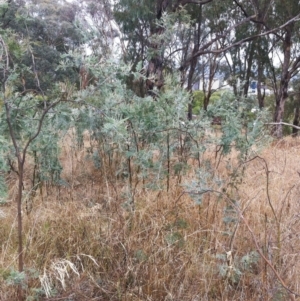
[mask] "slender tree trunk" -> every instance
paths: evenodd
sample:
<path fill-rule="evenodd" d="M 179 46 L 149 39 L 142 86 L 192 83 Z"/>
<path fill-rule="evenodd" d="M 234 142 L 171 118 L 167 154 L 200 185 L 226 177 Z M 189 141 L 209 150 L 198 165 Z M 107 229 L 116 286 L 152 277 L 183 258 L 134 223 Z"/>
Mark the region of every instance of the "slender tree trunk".
<path fill-rule="evenodd" d="M 282 126 L 281 122 L 283 121 L 284 109 L 285 102 L 286 100 L 282 95 L 278 95 L 276 98 L 276 105 L 274 117 L 274 122 L 279 124 L 274 125 L 273 132 L 274 136 L 278 138 L 282 138 L 283 135 Z"/>
<path fill-rule="evenodd" d="M 295 113 L 293 123 L 293 125 L 298 126 L 299 126 L 300 114 L 300 109 L 298 105 L 296 109 L 295 108 Z M 299 134 L 298 133 L 299 130 L 295 128 L 293 128 L 293 137 L 295 137 Z"/>
<path fill-rule="evenodd" d="M 22 212 L 22 199 L 23 189 L 24 167 L 24 163 L 22 159 L 18 157 L 18 173 L 19 171 L 18 180 L 18 184 L 17 205 L 17 211 L 18 233 L 18 269 L 19 273 L 22 273 L 24 269 L 24 264 L 23 243 L 23 233 Z M 22 284 L 19 284 L 18 289 L 18 299 L 19 301 L 23 301 L 24 299 L 24 294 L 22 286 Z"/>
<path fill-rule="evenodd" d="M 289 24 L 286 28 L 285 37 L 283 43 L 283 48 L 284 58 L 282 68 L 280 84 L 279 90 L 276 96 L 276 104 L 274 118 L 274 122 L 280 124 L 275 125 L 273 129 L 273 134 L 278 138 L 282 138 L 282 125 L 279 123 L 283 121 L 285 103 L 288 97 L 288 86 L 290 81 L 291 75 L 289 71 L 290 62 L 291 58 L 292 36 L 293 28 L 293 24 Z"/>
<path fill-rule="evenodd" d="M 189 71 L 188 80 L 187 90 L 191 92 L 192 93 L 193 82 L 193 78 L 195 71 L 198 59 L 197 58 L 193 58 L 193 60 L 191 62 Z M 188 105 L 188 120 L 192 120 L 192 116 L 193 102 L 193 96 L 191 100 L 191 101 Z M 194 49 L 195 51 L 195 46 Z"/>
<path fill-rule="evenodd" d="M 158 38 L 164 31 L 164 27 L 154 24 L 150 30 L 151 36 L 157 35 L 155 42 L 151 43 L 150 47 L 152 52 L 154 53 L 149 62 L 146 75 L 147 75 L 146 85 L 148 94 L 154 97 L 156 96 L 154 90 L 155 86 L 159 90 L 163 85 L 163 55 L 161 47 L 164 42 L 162 40 L 158 42 Z M 156 17 L 156 21 L 159 21 L 161 19 L 163 12 L 168 11 L 169 1 L 167 0 L 157 0 L 156 3 L 157 14 Z"/>
<path fill-rule="evenodd" d="M 259 43 L 259 39 L 257 44 L 256 42 L 257 56 L 257 73 L 258 71 L 257 80 L 257 93 L 258 105 L 260 109 L 263 109 L 265 105 L 264 106 L 265 92 L 265 83 L 263 87 L 262 88 L 262 84 L 264 81 L 264 62 L 265 64 L 264 57 L 264 50 L 260 47 Z M 258 24 L 257 34 L 261 33 L 261 28 L 262 28 L 261 24 Z M 262 91 L 263 89 L 263 93 Z"/>
<path fill-rule="evenodd" d="M 210 100 L 211 97 L 213 93 L 213 90 L 212 90 L 214 78 L 218 67 L 217 56 L 212 57 L 214 58 L 210 58 L 209 71 L 209 80 L 208 84 L 207 91 L 203 91 L 205 96 L 204 97 L 204 102 L 203 104 L 204 110 L 207 110 Z"/>
<path fill-rule="evenodd" d="M 17 224 L 18 246 L 18 273 L 22 273 L 24 269 L 23 244 L 23 235 L 22 214 L 22 198 L 23 190 L 24 168 L 26 148 L 23 153 L 20 151 L 20 147 L 18 145 L 12 125 L 11 118 L 11 114 L 10 107 L 6 99 L 4 99 L 5 107 L 7 122 L 9 129 L 11 139 L 14 146 L 15 153 L 18 164 L 18 191 L 16 200 L 17 206 Z M 22 287 L 22 282 L 18 286 L 18 301 L 24 301 L 24 293 Z M 5 84 L 3 89 L 5 92 Z"/>
<path fill-rule="evenodd" d="M 6 117 L 7 124 L 9 129 L 9 133 L 14 147 L 15 154 L 18 164 L 18 192 L 16 201 L 17 203 L 17 218 L 18 226 L 17 230 L 18 238 L 18 269 L 19 273 L 22 273 L 24 269 L 23 244 L 23 240 L 22 233 L 23 235 L 22 218 L 22 199 L 23 187 L 24 167 L 26 151 L 27 145 L 24 149 L 23 154 L 18 145 L 16 137 L 12 125 L 12 120 L 10 104 L 6 98 L 6 81 L 8 77 L 9 63 L 9 57 L 6 45 L 0 34 L 0 42 L 4 49 L 6 54 L 5 61 L 6 59 L 6 65 L 3 69 L 3 76 L 1 86 L 3 93 L 4 98 L 3 100 Z M 25 299 L 23 290 L 22 283 L 18 284 L 17 297 L 18 301 L 22 301 Z"/>
<path fill-rule="evenodd" d="M 297 107 L 295 109 L 293 124 L 294 125 L 298 127 L 300 122 L 300 111 L 299 100 L 297 103 Z M 293 127 L 292 132 L 292 136 L 295 137 L 298 135 L 298 131 L 299 131 L 298 129 Z"/>
<path fill-rule="evenodd" d="M 227 63 L 231 70 L 230 71 L 231 77 L 232 77 L 231 81 L 230 85 L 231 84 L 233 88 L 233 92 L 236 97 L 238 97 L 240 96 L 238 92 L 237 85 L 237 79 L 239 67 L 237 67 L 238 65 L 238 50 L 233 49 L 231 53 L 230 53 L 232 61 L 232 68 L 230 63 L 227 58 Z"/>
<path fill-rule="evenodd" d="M 193 58 L 190 63 L 190 65 L 188 77 L 187 90 L 191 92 L 192 92 L 194 76 L 196 68 L 198 62 L 198 58 L 194 55 L 198 52 L 200 45 L 201 30 L 202 14 L 202 7 L 200 4 L 200 10 L 198 16 L 197 24 L 194 31 L 194 45 L 192 53 Z M 189 103 L 188 108 L 188 120 L 192 120 L 193 99 L 192 97 L 192 101 Z"/>
<path fill-rule="evenodd" d="M 249 54 L 247 61 L 248 66 L 247 67 L 245 79 L 244 90 L 244 95 L 247 96 L 248 94 L 249 87 L 251 74 L 253 63 L 255 59 L 255 55 L 257 52 L 258 58 L 258 79 L 257 77 L 258 83 L 257 91 L 258 93 L 258 98 L 260 103 L 259 105 L 261 109 L 264 106 L 263 101 L 264 96 L 261 92 L 261 82 L 263 74 L 263 66 L 261 60 L 260 61 L 261 55 L 261 51 L 262 53 L 261 47 L 259 44 L 259 38 L 255 38 L 251 43 Z M 260 34 L 262 29 L 262 24 L 258 23 L 257 26 L 256 31 L 256 35 Z"/>
<path fill-rule="evenodd" d="M 18 248 L 19 268 L 19 272 L 23 272 L 23 249 L 22 230 L 23 226 L 22 225 L 22 203 L 23 183 L 23 177 L 24 173 L 23 170 L 24 170 L 22 162 L 19 162 L 19 166 L 18 170 L 19 174 L 18 185 L 17 206 L 17 210 L 18 230 L 18 240 L 19 244 Z"/>
<path fill-rule="evenodd" d="M 246 70 L 244 86 L 243 91 L 243 95 L 246 97 L 248 94 L 248 92 L 250 80 L 252 68 L 254 57 L 255 50 L 256 46 L 256 40 L 253 40 L 251 43 L 250 47 L 249 54 L 247 61 L 247 70 Z"/>
<path fill-rule="evenodd" d="M 258 79 L 257 86 L 257 96 L 259 108 L 262 109 L 264 108 L 265 88 L 264 86 L 263 88 L 263 94 L 262 91 L 262 85 L 261 85 L 263 78 L 263 67 L 261 62 L 258 62 L 258 76 L 257 81 Z"/>
<path fill-rule="evenodd" d="M 210 80 L 209 84 L 208 89 L 204 94 L 203 108 L 206 112 L 207 111 L 211 95 L 212 95 L 212 81 Z"/>

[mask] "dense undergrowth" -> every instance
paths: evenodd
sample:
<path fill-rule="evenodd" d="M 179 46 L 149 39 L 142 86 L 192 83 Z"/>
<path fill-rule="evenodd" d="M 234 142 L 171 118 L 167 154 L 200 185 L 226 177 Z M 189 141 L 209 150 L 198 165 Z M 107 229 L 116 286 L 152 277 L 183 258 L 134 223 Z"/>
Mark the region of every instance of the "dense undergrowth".
<path fill-rule="evenodd" d="M 42 184 L 34 193 L 25 185 L 26 195 L 23 203 L 25 248 L 24 252 L 25 270 L 21 276 L 16 270 L 17 238 L 15 232 L 16 219 L 13 202 L 6 202 L 1 208 L 1 281 L 0 292 L 1 300 L 15 300 L 17 284 L 21 283 L 26 292 L 27 300 L 288 300 L 288 294 L 271 269 L 261 257 L 249 230 L 253 233 L 260 249 L 290 289 L 296 290 L 299 283 L 299 245 L 298 241 L 299 223 L 299 176 L 296 164 L 298 160 L 300 144 L 297 139 L 287 139 L 269 147 L 257 157 L 239 167 L 236 177 L 228 172 L 239 165 L 235 151 L 220 160 L 217 148 L 203 155 L 219 178 L 228 179 L 220 184 L 213 184 L 210 192 L 204 193 L 201 203 L 195 203 L 195 194 L 190 187 L 196 176 L 198 163 L 196 159 L 189 160 L 190 168 L 180 179 L 174 172 L 170 178 L 169 191 L 145 188 L 140 181 L 135 187 L 134 208 L 128 202 L 128 178 L 118 174 L 109 161 L 99 169 L 92 160 L 88 160 L 91 142 L 87 134 L 80 149 L 73 149 L 74 133 L 69 132 L 64 139 L 60 161 L 64 169 L 62 176 L 65 186 Z M 11 173 L 8 177 L 10 199 L 14 198 L 15 175 Z M 26 172 L 28 182 L 34 166 L 29 160 Z M 241 212 L 250 229 L 246 225 L 238 212 Z"/>
<path fill-rule="evenodd" d="M 270 140 L 265 125 L 268 121 L 268 111 L 253 109 L 255 100 L 222 93 L 221 98 L 191 121 L 187 121 L 186 110 L 190 101 L 189 95 L 181 86 L 177 74 L 166 76 L 164 88 L 153 97 L 138 97 L 124 84 L 130 73 L 130 67 L 110 62 L 96 64 L 91 57 L 89 63 L 98 82 L 82 91 L 67 83 L 58 85 L 49 98 L 42 101 L 37 95 L 24 95 L 12 89 L 5 94 L 6 109 L 1 111 L 0 125 L 1 133 L 0 163 L 2 184 L 0 188 L 1 213 L 0 294 L 2 300 L 229 300 L 285 300 L 290 292 L 296 292 L 298 284 L 298 217 L 298 174 L 296 170 L 298 139 L 293 140 L 295 145 L 279 146 L 267 146 Z M 21 159 L 16 160 L 17 150 L 22 150 Z M 16 200 L 21 207 L 16 218 Z M 216 117 L 220 121 L 220 125 L 212 125 Z M 6 83 L 13 86 L 14 78 Z M 139 79 L 143 75 L 139 73 L 134 75 Z M 24 244 L 20 253 L 20 240 Z"/>

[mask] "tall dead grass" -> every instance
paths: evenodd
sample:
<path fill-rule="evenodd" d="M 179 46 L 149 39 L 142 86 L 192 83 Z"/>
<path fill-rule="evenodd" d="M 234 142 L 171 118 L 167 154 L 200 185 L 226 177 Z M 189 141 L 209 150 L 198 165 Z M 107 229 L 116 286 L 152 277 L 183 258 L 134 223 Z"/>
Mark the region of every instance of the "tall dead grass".
<path fill-rule="evenodd" d="M 288 138 L 278 144 L 274 144 L 264 151 L 255 159 L 247 163 L 239 181 L 233 184 L 226 168 L 228 160 L 233 163 L 236 155 L 218 162 L 213 155 L 208 155 L 218 174 L 229 178 L 220 190 L 224 194 L 206 194 L 202 205 L 196 205 L 174 176 L 171 180 L 169 192 L 144 189 L 141 184 L 136 185 L 134 211 L 126 202 L 126 178 L 116 177 L 115 170 L 120 163 L 117 158 L 96 170 L 92 161 L 87 159 L 87 151 L 91 146 L 87 137 L 83 149 L 79 150 L 71 147 L 66 136 L 61 161 L 64 167 L 63 177 L 66 185 L 58 187 L 45 184 L 32 194 L 29 185 L 26 189 L 24 205 L 24 229 L 26 278 L 22 279 L 28 300 L 154 300 L 287 300 L 287 295 L 271 270 L 261 258 L 254 258 L 256 248 L 249 231 L 238 215 L 233 216 L 237 222 L 224 222 L 229 210 L 234 208 L 233 198 L 238 201 L 240 211 L 248 222 L 262 251 L 291 289 L 299 293 L 300 275 L 299 250 L 300 210 L 300 168 L 298 164 L 300 157 L 300 140 Z M 15 300 L 16 292 L 11 271 L 16 268 L 17 248 L 15 203 L 11 201 L 0 208 L 0 244 L 0 300 Z M 14 175 L 9 178 L 11 200 L 14 196 Z M 181 180 L 186 183 L 193 178 L 193 169 Z M 32 170 L 29 162 L 27 169 L 29 181 Z"/>

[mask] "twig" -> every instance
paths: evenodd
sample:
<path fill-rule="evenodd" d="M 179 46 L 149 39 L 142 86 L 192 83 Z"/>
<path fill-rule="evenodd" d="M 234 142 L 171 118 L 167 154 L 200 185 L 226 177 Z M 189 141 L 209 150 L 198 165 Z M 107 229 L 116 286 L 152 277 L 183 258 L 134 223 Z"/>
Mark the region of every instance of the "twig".
<path fill-rule="evenodd" d="M 240 217 L 243 221 L 251 235 L 254 242 L 257 250 L 263 260 L 264 260 L 274 273 L 276 277 L 283 287 L 291 294 L 290 298 L 292 299 L 290 300 L 294 300 L 294 296 L 299 297 L 300 297 L 300 294 L 297 293 L 293 291 L 286 285 L 284 281 L 278 273 L 272 263 L 267 259 L 263 253 L 260 248 L 257 240 L 255 235 L 252 230 L 247 221 L 240 211 L 237 211 L 240 213 Z M 237 208 L 236 208 L 237 210 L 239 209 Z"/>
<path fill-rule="evenodd" d="M 296 129 L 300 130 L 300 127 L 289 123 L 283 122 L 277 122 L 279 123 L 274 122 L 272 123 L 266 123 L 266 125 L 284 125 L 292 127 Z"/>

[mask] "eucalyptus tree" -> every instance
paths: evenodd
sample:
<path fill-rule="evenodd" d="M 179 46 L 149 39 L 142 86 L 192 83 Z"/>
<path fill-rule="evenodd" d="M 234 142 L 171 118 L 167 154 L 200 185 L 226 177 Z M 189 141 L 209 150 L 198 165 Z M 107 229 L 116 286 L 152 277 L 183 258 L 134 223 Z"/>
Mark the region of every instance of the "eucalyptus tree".
<path fill-rule="evenodd" d="M 0 97 L 2 108 L 0 115 L 1 142 L 0 155 L 0 175 L 2 179 L 5 175 L 4 171 L 10 171 L 15 173 L 17 177 L 17 184 L 18 190 L 15 199 L 17 209 L 18 265 L 18 271 L 21 277 L 24 273 L 24 269 L 23 224 L 22 219 L 24 206 L 23 202 L 26 158 L 30 155 L 35 156 L 36 160 L 35 163 L 40 171 L 45 167 L 49 173 L 55 159 L 57 166 L 58 160 L 57 144 L 58 142 L 58 127 L 52 127 L 56 120 L 51 118 L 54 113 L 53 109 L 61 102 L 62 98 L 60 95 L 59 89 L 46 96 L 42 94 L 38 95 L 27 90 L 22 92 L 18 90 L 18 84 L 22 79 L 22 71 L 27 68 L 20 68 L 15 62 L 23 51 L 22 46 L 17 44 L 16 35 L 11 31 L 6 31 L 1 33 L 0 38 L 0 49 L 1 59 L 0 70 L 1 76 Z M 24 296 L 22 286 L 20 282 L 18 289 L 18 300 L 24 300 Z M 37 183 L 32 186 L 32 191 L 37 189 L 37 185 L 41 183 Z M 55 173 L 56 165 L 53 170 Z M 51 162 L 50 166 L 47 164 Z"/>
<path fill-rule="evenodd" d="M 269 44 L 265 42 L 264 31 L 266 28 L 265 23 L 271 8 L 271 3 L 265 0 L 245 1 L 242 2 L 237 0 L 232 2 L 231 6 L 224 14 L 223 20 L 227 26 L 232 25 L 232 31 L 226 36 L 226 41 L 221 49 L 215 53 L 219 55 L 223 52 L 224 58 L 221 63 L 226 63 L 230 73 L 227 79 L 229 84 L 233 87 L 234 94 L 238 97 L 247 96 L 251 79 L 258 79 L 258 102 L 260 107 L 264 107 L 263 102 L 264 97 L 261 84 L 264 80 L 264 76 L 266 72 L 266 61 L 268 61 L 268 48 Z"/>
<path fill-rule="evenodd" d="M 227 27 L 226 21 L 230 2 L 228 1 L 223 1 L 222 3 L 212 2 L 208 3 L 205 5 L 201 4 L 197 7 L 189 7 L 188 10 L 192 18 L 193 34 L 193 38 L 190 42 L 189 47 L 193 47 L 190 52 L 192 56 L 200 50 L 201 46 L 207 44 L 207 53 L 200 56 L 195 55 L 189 62 L 188 64 L 183 63 L 184 68 L 182 68 L 187 74 L 187 88 L 190 92 L 196 80 L 203 79 L 200 81 L 204 84 L 200 88 L 203 92 L 204 98 L 203 103 L 203 107 L 206 111 L 213 91 L 212 88 L 213 81 L 223 58 L 223 54 L 214 54 L 208 50 L 217 50 L 224 47 L 225 38 L 222 36 Z M 188 114 L 190 120 L 192 116 L 192 104 L 190 104 Z M 214 40 L 216 36 L 220 36 L 220 39 L 214 41 L 211 45 L 210 41 Z"/>
<path fill-rule="evenodd" d="M 298 132 L 299 132 L 299 128 L 297 128 L 300 124 L 300 85 L 299 78 L 296 78 L 293 83 L 293 88 L 294 92 L 292 96 L 289 98 L 291 98 L 292 108 L 294 112 L 293 113 L 293 125 L 295 126 L 292 130 L 293 136 L 297 136 Z"/>
<path fill-rule="evenodd" d="M 139 61 L 145 62 L 147 58 L 147 51 L 149 44 L 149 39 L 152 29 L 155 25 L 155 1 L 147 0 L 142 2 L 131 0 L 119 0 L 114 7 L 114 15 L 117 21 L 121 28 L 123 34 L 122 38 L 127 45 L 126 52 L 124 57 L 126 61 L 132 61 L 135 66 Z"/>
<path fill-rule="evenodd" d="M 155 86 L 159 90 L 163 85 L 163 71 L 167 70 L 171 71 L 174 68 L 178 69 L 183 63 L 182 59 L 187 56 L 190 49 L 190 45 L 188 45 L 193 39 L 191 35 L 195 28 L 197 22 L 195 22 L 197 18 L 202 18 L 202 13 L 198 17 L 196 12 L 200 12 L 198 7 L 213 0 L 197 1 L 166 1 L 159 0 L 153 1 L 145 1 L 142 3 L 132 0 L 120 0 L 115 7 L 115 16 L 121 27 L 124 34 L 124 38 L 128 44 L 127 57 L 135 63 L 142 61 L 148 78 L 146 82 L 147 89 L 151 94 Z M 189 11 L 185 9 L 189 6 L 194 6 Z M 190 15 L 194 12 L 194 16 Z"/>
<path fill-rule="evenodd" d="M 216 62 L 222 61 L 222 55 L 226 59 L 231 70 L 231 82 L 236 94 L 240 93 L 244 95 L 248 94 L 250 80 L 254 78 L 258 80 L 258 103 L 260 107 L 264 107 L 264 83 L 271 71 L 276 99 L 276 111 L 274 115 L 274 121 L 278 123 L 282 119 L 289 81 L 292 76 L 297 73 L 299 60 L 297 56 L 293 57 L 296 52 L 297 44 L 297 25 L 299 5 L 297 1 L 290 1 L 286 3 L 279 1 L 254 0 L 240 1 L 197 1 L 146 1 L 141 4 L 133 0 L 119 0 L 114 8 L 115 17 L 123 32 L 123 37 L 128 44 L 127 59 L 136 63 L 142 61 L 148 78 L 146 83 L 147 90 L 151 92 L 156 86 L 159 90 L 163 85 L 163 77 L 164 71 L 177 69 L 181 71 L 183 84 L 190 90 L 197 75 L 195 70 L 200 58 L 204 61 L 206 55 L 210 63 L 208 69 L 212 78 L 217 68 Z M 279 84 L 272 59 L 276 51 L 281 51 L 284 58 L 281 65 L 280 83 Z M 171 46 L 167 31 L 172 27 L 173 33 L 177 38 L 177 43 Z M 178 26 L 183 13 L 187 16 L 185 26 Z M 237 78 L 242 83 L 238 93 L 237 89 Z M 208 88 L 206 104 L 210 101 Z M 291 47 L 296 50 L 291 52 Z M 165 50 L 170 47 L 170 51 Z"/>
<path fill-rule="evenodd" d="M 267 34 L 267 36 L 262 36 L 255 39 L 255 51 L 254 56 L 255 64 L 254 68 L 255 76 L 257 80 L 257 95 L 258 105 L 261 110 L 265 106 L 264 102 L 265 94 L 265 86 L 267 82 L 267 76 L 272 67 L 272 65 L 269 57 L 273 49 L 272 44 L 270 42 L 270 38 Z M 254 0 L 252 2 L 254 11 L 257 16 L 258 21 L 254 23 L 256 30 L 256 35 L 260 35 L 266 27 L 267 30 L 270 27 L 266 25 L 269 22 L 270 16 L 272 13 L 272 1 L 262 0 Z"/>
<path fill-rule="evenodd" d="M 299 71 L 300 66 L 299 43 L 299 31 L 300 9 L 300 5 L 299 1 L 292 0 L 285 3 L 281 1 L 274 1 L 274 8 L 273 12 L 275 21 L 279 23 L 280 27 L 273 39 L 277 43 L 273 47 L 282 54 L 280 56 L 280 67 L 279 76 L 275 73 L 275 69 L 273 69 L 273 80 L 275 95 L 275 104 L 274 121 L 276 124 L 274 128 L 274 134 L 278 137 L 282 137 L 282 127 L 281 123 L 283 120 L 285 104 L 288 98 L 289 93 L 288 93 L 290 81 Z M 275 46 L 279 45 L 279 47 Z"/>
<path fill-rule="evenodd" d="M 262 83 L 269 77 L 272 82 L 275 95 L 275 103 L 274 122 L 279 124 L 275 126 L 274 132 L 277 137 L 282 137 L 282 127 L 279 123 L 283 120 L 285 103 L 288 97 L 288 89 L 291 78 L 298 73 L 299 63 L 300 58 L 297 54 L 299 41 L 298 32 L 298 25 L 300 9 L 298 1 L 290 1 L 286 2 L 278 1 L 252 0 L 249 7 L 243 2 L 237 5 L 246 17 L 253 11 L 256 15 L 256 19 L 253 24 L 256 38 L 251 41 L 253 45 L 250 58 L 245 60 L 250 66 L 249 62 L 253 62 L 252 71 L 258 82 L 258 101 L 261 109 L 264 105 L 261 82 Z M 243 92 L 246 94 L 246 86 Z M 245 80 L 248 81 L 249 75 Z M 278 67 L 278 61 L 280 62 Z"/>
<path fill-rule="evenodd" d="M 52 86 L 56 82 L 62 81 L 67 78 L 72 82 L 78 81 L 78 70 L 70 69 L 63 72 L 57 69 L 60 59 L 60 55 L 78 48 L 82 43 L 82 36 L 75 23 L 76 13 L 76 5 L 65 1 L 19 1 L 11 0 L 2 11 L 3 18 L 0 21 L 1 28 L 6 29 L 11 29 L 21 37 L 20 42 L 27 48 L 18 64 L 34 69 L 34 74 L 24 69 L 22 79 L 18 85 L 20 90 L 36 90 L 47 94 L 47 90 L 50 91 Z M 37 74 L 39 74 L 37 82 Z"/>
<path fill-rule="evenodd" d="M 0 175 L 2 184 L 6 170 L 16 173 L 18 190 L 16 195 L 18 244 L 18 270 L 21 276 L 24 272 L 23 225 L 22 221 L 25 166 L 26 158 L 30 155 L 34 158 L 40 179 L 51 181 L 59 178 L 60 170 L 58 155 L 58 132 L 64 128 L 61 122 L 67 115 L 62 114 L 62 110 L 58 109 L 58 104 L 69 96 L 61 89 L 61 82 L 67 78 L 71 80 L 72 68 L 68 68 L 65 74 L 58 69 L 62 54 L 73 48 L 78 41 L 79 35 L 71 36 L 74 32 L 72 10 L 62 5 L 50 3 L 34 2 L 10 1 L 0 6 L 0 13 L 3 17 L 0 22 L 0 89 L 1 111 L 0 123 L 1 133 L 0 138 L 1 142 L 0 155 Z M 18 290 L 18 300 L 25 300 L 21 283 Z M 39 184 L 33 178 L 32 190 L 36 189 Z M 63 105 L 64 109 L 68 111 L 68 106 Z M 3 191 L 3 185 L 1 185 L 1 194 Z M 66 24 L 61 22 L 63 17 Z"/>
<path fill-rule="evenodd" d="M 76 8 L 76 22 L 81 31 L 81 32 L 84 37 L 84 42 L 87 53 L 99 57 L 99 59 L 109 58 L 110 56 L 119 57 L 125 49 L 125 47 L 121 40 L 122 34 L 113 14 L 113 3 L 109 0 L 102 0 L 96 1 L 92 0 L 76 1 L 77 10 Z"/>
<path fill-rule="evenodd" d="M 172 66 L 180 70 L 182 74 L 183 84 L 187 84 L 188 90 L 190 90 L 195 80 L 195 70 L 200 56 L 213 52 L 216 56 L 210 56 L 216 61 L 216 57 L 220 57 L 225 50 L 235 45 L 237 50 L 245 41 L 243 41 L 246 35 L 252 35 L 256 33 L 245 30 L 243 35 L 236 35 L 237 39 L 232 39 L 233 33 L 243 30 L 242 27 L 248 28 L 255 18 L 254 12 L 246 16 L 235 2 L 229 1 L 222 1 L 222 3 L 213 0 L 193 1 L 159 1 L 161 0 L 146 2 L 140 4 L 133 0 L 120 0 L 115 7 L 115 15 L 124 33 L 124 37 L 128 42 L 128 54 L 131 60 L 144 62 L 147 78 L 147 88 L 151 91 L 155 86 L 159 89 L 163 84 L 163 70 L 167 70 Z M 170 32 L 170 28 L 173 35 L 182 38 L 177 45 L 170 46 Z M 185 26 L 178 26 L 182 21 L 182 15 L 185 15 Z M 252 55 L 248 70 L 248 75 L 252 64 L 253 50 Z M 179 65 L 171 64 L 180 58 Z M 172 48 L 169 52 L 165 52 L 168 47 Z M 238 14 L 238 19 L 234 16 Z"/>
<path fill-rule="evenodd" d="M 141 2 L 133 0 L 119 0 L 114 7 L 114 14 L 117 22 L 120 26 L 123 34 L 122 38 L 125 44 L 127 45 L 124 57 L 125 61 L 132 62 L 134 70 L 139 62 L 147 69 L 146 65 L 149 61 L 149 67 L 147 71 L 148 75 L 150 66 L 161 65 L 157 68 L 161 70 L 159 77 L 161 77 L 162 66 L 162 62 L 160 51 L 157 47 L 159 43 L 155 46 L 155 42 L 153 36 L 158 29 L 157 23 L 162 15 L 157 10 L 158 1 L 154 1 L 148 0 Z M 140 84 L 140 95 L 145 95 L 147 92 L 142 81 Z M 148 90 L 152 84 L 152 80 L 147 80 Z"/>

